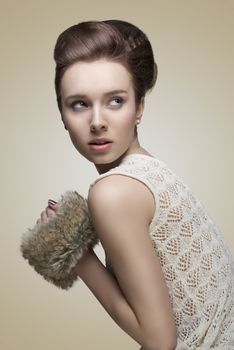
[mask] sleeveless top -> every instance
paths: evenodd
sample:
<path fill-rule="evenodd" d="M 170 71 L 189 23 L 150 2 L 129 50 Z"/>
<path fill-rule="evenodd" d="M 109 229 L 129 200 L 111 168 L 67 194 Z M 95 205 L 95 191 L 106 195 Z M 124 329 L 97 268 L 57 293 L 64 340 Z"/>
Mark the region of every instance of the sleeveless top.
<path fill-rule="evenodd" d="M 173 173 L 164 162 L 150 156 L 141 154 L 133 154 L 125 157 L 118 166 L 99 176 L 91 186 L 104 177 L 116 174 L 124 175 L 138 180 L 147 186 L 154 196 L 156 207 L 155 214 L 149 227 L 149 233 L 154 248 L 160 262 L 168 289 L 173 310 L 177 329 L 177 345 L 176 350 L 211 349 L 223 349 L 227 350 L 234 349 L 234 263 L 231 255 L 224 241 L 223 235 L 209 216 L 201 203 L 186 184 Z M 114 274 L 111 264 L 106 254 L 106 266 L 110 272 Z"/>

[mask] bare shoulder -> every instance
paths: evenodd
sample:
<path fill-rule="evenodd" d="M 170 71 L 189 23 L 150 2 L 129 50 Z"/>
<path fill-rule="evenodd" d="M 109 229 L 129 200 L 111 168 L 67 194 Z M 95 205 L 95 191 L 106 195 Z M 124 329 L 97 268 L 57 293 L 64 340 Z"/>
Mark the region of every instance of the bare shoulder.
<path fill-rule="evenodd" d="M 147 186 L 138 180 L 127 176 L 117 174 L 105 177 L 97 182 L 91 189 L 89 195 L 88 200 L 91 211 L 98 212 L 107 213 L 107 211 L 110 215 L 113 210 L 117 216 L 123 211 L 128 213 L 128 215 L 132 214 L 140 214 L 139 219 L 145 219 L 149 224 L 155 212 L 155 201 L 153 195 Z"/>

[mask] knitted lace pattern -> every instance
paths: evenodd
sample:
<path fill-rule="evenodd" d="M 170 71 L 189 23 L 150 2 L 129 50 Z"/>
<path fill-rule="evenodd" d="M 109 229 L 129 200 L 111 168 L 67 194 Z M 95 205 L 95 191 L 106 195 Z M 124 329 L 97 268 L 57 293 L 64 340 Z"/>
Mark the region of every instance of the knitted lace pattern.
<path fill-rule="evenodd" d="M 128 176 L 138 180 L 146 185 L 154 196 L 156 207 L 155 214 L 149 228 L 149 233 L 156 253 L 160 260 L 161 265 L 168 288 L 173 309 L 177 331 L 177 345 L 176 350 L 211 349 L 234 349 L 234 266 L 232 257 L 224 241 L 223 236 L 217 226 L 211 219 L 203 206 L 190 189 L 174 172 L 170 170 L 164 162 L 147 155 L 133 154 L 125 157 L 119 166 L 98 177 L 95 182 L 104 177 L 116 174 Z M 106 266 L 113 274 L 113 269 L 109 260 L 106 255 Z"/>

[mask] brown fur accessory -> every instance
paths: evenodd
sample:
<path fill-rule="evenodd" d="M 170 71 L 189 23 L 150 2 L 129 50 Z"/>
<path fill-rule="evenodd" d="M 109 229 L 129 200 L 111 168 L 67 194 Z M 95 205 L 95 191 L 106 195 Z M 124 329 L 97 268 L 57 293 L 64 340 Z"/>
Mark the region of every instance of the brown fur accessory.
<path fill-rule="evenodd" d="M 78 278 L 73 268 L 82 256 L 84 251 L 94 247 L 98 242 L 98 238 L 95 232 L 93 224 L 90 217 L 86 200 L 75 191 L 67 191 L 61 198 L 59 202 L 61 204 L 57 211 L 55 216 L 49 218 L 45 221 L 35 225 L 32 229 L 29 229 L 23 236 L 21 247 L 21 251 L 24 258 L 28 260 L 29 264 L 48 281 L 63 289 L 69 289 Z"/>

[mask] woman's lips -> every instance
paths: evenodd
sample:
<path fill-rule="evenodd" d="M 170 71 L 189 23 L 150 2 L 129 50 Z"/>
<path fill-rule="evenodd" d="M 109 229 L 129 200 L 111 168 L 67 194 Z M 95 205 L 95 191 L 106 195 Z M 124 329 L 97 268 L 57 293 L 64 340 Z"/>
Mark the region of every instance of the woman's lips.
<path fill-rule="evenodd" d="M 102 152 L 107 150 L 111 147 L 112 143 L 113 142 L 107 139 L 101 138 L 99 139 L 95 139 L 90 141 L 89 144 L 90 148 L 95 151 Z"/>
<path fill-rule="evenodd" d="M 105 143 L 107 144 L 89 144 L 90 148 L 95 151 L 99 151 L 99 152 L 108 150 L 111 146 L 113 144 L 109 143 Z"/>

